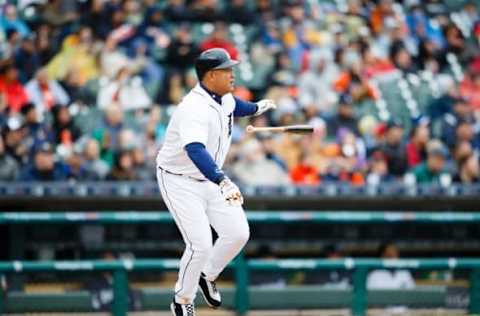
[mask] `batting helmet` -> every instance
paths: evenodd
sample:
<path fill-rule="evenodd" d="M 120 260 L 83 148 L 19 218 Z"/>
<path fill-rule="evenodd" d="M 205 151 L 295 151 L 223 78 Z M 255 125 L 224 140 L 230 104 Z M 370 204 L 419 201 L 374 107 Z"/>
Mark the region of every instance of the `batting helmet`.
<path fill-rule="evenodd" d="M 230 55 L 225 49 L 221 48 L 213 48 L 202 52 L 195 62 L 195 68 L 198 79 L 201 80 L 207 71 L 214 69 L 224 69 L 232 67 L 240 62 L 239 61 L 231 59 Z"/>

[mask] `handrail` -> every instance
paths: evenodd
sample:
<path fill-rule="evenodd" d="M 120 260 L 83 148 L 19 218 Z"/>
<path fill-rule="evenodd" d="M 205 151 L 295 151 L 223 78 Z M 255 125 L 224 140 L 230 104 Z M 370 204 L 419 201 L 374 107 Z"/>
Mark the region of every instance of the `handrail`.
<path fill-rule="evenodd" d="M 480 259 L 447 258 L 443 259 L 401 259 L 397 260 L 357 259 L 349 258 L 336 260 L 316 259 L 258 260 L 260 259 L 245 260 L 241 254 L 229 267 L 235 269 L 236 283 L 235 307 L 238 314 L 243 316 L 249 309 L 248 296 L 248 270 L 314 270 L 318 269 L 337 270 L 353 270 L 353 286 L 352 315 L 359 316 L 365 315 L 367 304 L 367 295 L 366 280 L 368 271 L 374 269 L 471 269 L 470 302 L 470 310 L 471 314 L 480 312 Z M 50 261 L 46 262 L 26 261 L 0 262 L 0 273 L 17 273 L 47 271 L 113 271 L 113 282 L 114 300 L 112 310 L 113 316 L 126 316 L 128 309 L 127 294 L 128 282 L 127 275 L 128 271 L 149 270 L 170 270 L 178 268 L 179 260 L 175 259 L 139 259 L 135 260 L 120 260 Z M 4 304 L 4 295 L 0 295 L 0 313 L 2 313 Z"/>
<path fill-rule="evenodd" d="M 350 223 L 410 222 L 433 223 L 447 223 L 456 222 L 473 223 L 480 222 L 480 213 L 467 212 L 376 212 L 330 211 L 312 211 L 247 211 L 247 217 L 250 222 L 282 223 L 283 222 L 290 223 L 299 222 L 328 223 L 332 222 L 339 223 L 345 222 Z M 108 211 L 100 212 L 4 212 L 0 213 L 0 224 L 58 223 L 91 223 L 110 224 L 133 223 L 170 223 L 174 221 L 168 212 L 162 211 L 151 212 L 143 211 L 117 212 Z"/>

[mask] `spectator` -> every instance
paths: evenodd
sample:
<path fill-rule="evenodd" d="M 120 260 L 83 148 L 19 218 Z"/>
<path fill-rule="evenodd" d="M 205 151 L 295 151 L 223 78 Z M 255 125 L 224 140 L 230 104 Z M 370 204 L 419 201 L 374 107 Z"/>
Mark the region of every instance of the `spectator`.
<path fill-rule="evenodd" d="M 28 102 L 22 109 L 22 113 L 24 117 L 24 126 L 26 134 L 24 136 L 28 141 L 29 143 L 34 145 L 38 143 L 46 142 L 51 143 L 54 141 L 54 137 L 52 129 L 49 125 L 42 121 L 34 104 Z"/>
<path fill-rule="evenodd" d="M 206 39 L 201 43 L 200 47 L 202 51 L 207 50 L 211 48 L 223 48 L 229 53 L 231 58 L 237 60 L 238 58 L 238 53 L 237 49 L 234 45 L 228 38 L 228 29 L 225 24 L 221 22 L 217 22 L 211 36 Z"/>
<path fill-rule="evenodd" d="M 69 107 L 60 105 L 56 105 L 52 108 L 53 120 L 53 130 L 55 142 L 57 144 L 63 144 L 69 146 L 71 145 L 79 139 L 81 135 L 81 131 L 74 123 L 71 116 Z"/>
<path fill-rule="evenodd" d="M 107 108 L 105 110 L 103 119 L 99 126 L 93 131 L 93 138 L 99 142 L 100 146 L 100 155 L 101 159 L 107 162 L 110 167 L 113 166 L 114 160 L 114 153 L 118 146 L 118 141 L 119 135 L 121 131 L 124 127 L 124 115 L 117 104 L 113 103 Z"/>
<path fill-rule="evenodd" d="M 22 165 L 26 164 L 28 160 L 28 154 L 30 144 L 28 144 L 25 138 L 26 132 L 23 123 L 23 118 L 20 116 L 13 116 L 7 119 L 5 128 L 3 130 L 3 137 L 5 149 L 5 152 L 16 160 L 17 164 Z"/>
<path fill-rule="evenodd" d="M 63 162 L 55 162 L 55 159 L 52 144 L 45 142 L 37 144 L 34 149 L 33 162 L 22 169 L 19 178 L 20 181 L 62 181 L 67 180 L 69 176 L 68 168 Z"/>
<path fill-rule="evenodd" d="M 382 151 L 376 150 L 371 156 L 369 160 L 369 170 L 366 179 L 367 184 L 375 186 L 385 182 L 393 181 L 394 179 L 389 172 L 387 159 Z"/>
<path fill-rule="evenodd" d="M 300 76 L 298 85 L 300 102 L 303 107 L 312 106 L 316 108 L 323 113 L 328 113 L 332 111 L 332 106 L 336 99 L 336 95 L 333 89 L 333 82 L 339 75 L 337 67 L 333 62 L 333 58 L 332 54 L 328 49 L 311 52 L 309 56 L 309 70 L 305 72 Z"/>
<path fill-rule="evenodd" d="M 367 279 L 367 289 L 410 289 L 415 287 L 415 282 L 412 276 L 408 270 L 389 270 L 380 269 L 369 272 Z M 400 254 L 398 248 L 392 243 L 387 243 L 381 245 L 379 249 L 379 258 L 386 260 L 395 260 L 400 258 Z"/>
<path fill-rule="evenodd" d="M 465 99 L 461 98 L 457 98 L 454 102 L 452 112 L 446 113 L 442 119 L 441 126 L 441 139 L 446 143 L 449 148 L 452 148 L 456 142 L 457 133 L 456 132 L 458 126 L 462 123 L 470 123 L 474 122 L 474 118 L 472 114 L 471 108 Z"/>
<path fill-rule="evenodd" d="M 174 22 L 191 21 L 192 19 L 192 13 L 189 9 L 185 4 L 185 0 L 168 0 L 168 2 L 164 10 L 165 17 L 170 21 Z"/>
<path fill-rule="evenodd" d="M 31 101 L 41 113 L 49 112 L 54 105 L 57 104 L 65 106 L 69 103 L 70 99 L 66 92 L 63 88 L 57 81 L 53 80 L 49 80 L 47 73 L 45 69 L 41 69 L 35 73 L 35 78 L 29 81 L 26 86 L 26 91 L 28 96 Z"/>
<path fill-rule="evenodd" d="M 109 174 L 107 175 L 106 179 L 112 181 L 128 181 L 137 180 L 138 178 L 135 172 L 134 168 L 134 164 L 131 151 L 125 151 L 125 150 L 116 153 L 113 167 Z"/>
<path fill-rule="evenodd" d="M 299 158 L 299 163 L 290 170 L 290 178 L 293 183 L 299 185 L 318 185 L 320 182 L 319 172 L 317 168 L 311 163 L 311 158 L 306 151 L 302 151 Z"/>
<path fill-rule="evenodd" d="M 358 128 L 358 121 L 355 115 L 351 97 L 348 95 L 342 95 L 340 98 L 336 115 L 329 121 L 327 125 L 328 129 L 328 135 L 331 137 L 337 137 L 338 133 L 341 129 L 348 129 L 356 135 L 360 135 Z"/>
<path fill-rule="evenodd" d="M 413 167 L 425 160 L 426 156 L 426 146 L 430 138 L 429 128 L 427 124 L 423 123 L 424 124 L 419 124 L 412 129 L 410 139 L 406 146 L 406 150 L 408 165 L 409 169 Z"/>
<path fill-rule="evenodd" d="M 475 154 L 470 154 L 469 156 L 462 158 L 459 162 L 458 169 L 458 173 L 453 177 L 453 181 L 458 183 L 469 184 L 476 183 L 480 182 L 480 168 L 478 156 Z"/>
<path fill-rule="evenodd" d="M 388 163 L 388 169 L 392 175 L 398 177 L 403 175 L 406 171 L 408 166 L 407 161 L 407 157 L 406 153 L 405 146 L 402 140 L 403 138 L 403 128 L 401 124 L 393 120 L 392 120 L 387 123 L 386 129 L 386 137 L 385 142 L 381 147 L 380 145 L 380 150 L 384 153 Z"/>
<path fill-rule="evenodd" d="M 21 37 L 25 37 L 30 34 L 30 30 L 27 25 L 23 20 L 18 17 L 18 13 L 16 7 L 12 4 L 7 4 L 3 9 L 3 14 L 0 14 L 0 30 L 5 31 L 9 29 L 13 29 L 21 35 Z"/>
<path fill-rule="evenodd" d="M 19 78 L 21 82 L 25 84 L 28 80 L 34 76 L 37 71 L 41 66 L 41 57 L 37 51 L 36 42 L 35 44 L 36 38 L 33 34 L 23 39 L 22 40 L 20 46 L 15 52 L 14 59 L 19 71 Z"/>
<path fill-rule="evenodd" d="M 169 66 L 173 67 L 175 71 L 180 71 L 183 73 L 189 68 L 193 67 L 195 58 L 199 55 L 199 49 L 192 39 L 191 33 L 191 28 L 185 24 L 181 24 L 175 34 L 174 40 L 172 40 L 167 48 L 166 56 L 166 60 Z"/>
<path fill-rule="evenodd" d="M 5 150 L 5 147 L 2 135 L 0 135 L 0 181 L 12 181 L 16 180 L 18 175 L 19 169 L 18 164 L 15 159 L 10 156 Z"/>
<path fill-rule="evenodd" d="M 105 161 L 100 158 L 100 147 L 98 142 L 94 139 L 88 139 L 85 144 L 83 148 L 83 152 L 84 166 L 87 176 L 85 180 L 101 180 L 105 179 L 110 169 L 109 165 Z"/>
<path fill-rule="evenodd" d="M 245 0 L 233 0 L 229 2 L 222 15 L 224 16 L 225 20 L 229 23 L 237 23 L 246 25 L 250 24 L 254 22 L 256 17 L 254 13 L 248 6 Z"/>
<path fill-rule="evenodd" d="M 82 85 L 84 85 L 87 81 L 98 77 L 98 69 L 96 59 L 94 52 L 94 41 L 92 29 L 86 26 L 82 26 L 76 33 L 66 37 L 63 42 L 61 51 L 54 56 L 50 61 L 47 66 L 48 77 L 57 80 L 62 80 L 66 78 L 67 74 L 71 71 L 75 73 Z"/>
<path fill-rule="evenodd" d="M 153 162 L 148 163 L 145 157 L 145 153 L 143 149 L 137 146 L 132 151 L 132 156 L 134 168 L 134 172 L 139 180 L 145 181 L 149 180 L 153 180 L 156 178 L 154 170 L 156 169 Z"/>
<path fill-rule="evenodd" d="M 242 145 L 241 151 L 243 156 L 242 159 L 233 165 L 232 171 L 236 179 L 237 179 L 242 183 L 246 185 L 282 185 L 289 184 L 288 174 L 274 162 L 267 159 L 265 153 L 257 140 L 251 139 Z"/>
<path fill-rule="evenodd" d="M 20 111 L 21 109 L 29 100 L 28 96 L 24 87 L 18 79 L 18 70 L 13 64 L 9 64 L 0 69 L 0 91 L 5 97 L 6 104 L 10 111 L 15 113 Z"/>
<path fill-rule="evenodd" d="M 427 161 L 418 165 L 413 169 L 413 173 L 416 179 L 416 183 L 440 183 L 442 175 L 448 175 L 448 172 L 446 170 L 446 161 L 448 157 L 448 152 L 446 148 L 442 146 L 431 146 L 427 151 Z"/>
<path fill-rule="evenodd" d="M 217 21 L 221 19 L 221 15 L 216 5 L 216 0 L 193 0 L 189 8 L 192 15 L 191 17 L 193 21 L 200 22 L 213 22 Z"/>
<path fill-rule="evenodd" d="M 104 109 L 114 102 L 120 106 L 120 111 L 125 111 L 143 109 L 150 107 L 151 103 L 151 100 L 142 83 L 142 79 L 136 76 L 132 76 L 131 70 L 126 66 L 119 69 L 115 77 L 101 85 L 98 95 L 97 104 L 100 109 Z"/>

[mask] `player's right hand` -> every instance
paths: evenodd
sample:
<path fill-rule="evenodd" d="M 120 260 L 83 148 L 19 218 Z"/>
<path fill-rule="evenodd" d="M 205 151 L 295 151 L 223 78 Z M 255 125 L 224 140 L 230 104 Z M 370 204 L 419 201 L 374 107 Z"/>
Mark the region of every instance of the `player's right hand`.
<path fill-rule="evenodd" d="M 243 197 L 239 189 L 230 179 L 226 177 L 219 185 L 220 186 L 220 190 L 222 195 L 228 203 L 232 206 L 241 206 L 243 203 Z"/>

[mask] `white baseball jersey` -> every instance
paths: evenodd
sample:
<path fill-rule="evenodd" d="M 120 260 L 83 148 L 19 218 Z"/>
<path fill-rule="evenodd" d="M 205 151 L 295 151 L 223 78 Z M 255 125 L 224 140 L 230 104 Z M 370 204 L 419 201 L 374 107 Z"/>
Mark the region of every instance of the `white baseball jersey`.
<path fill-rule="evenodd" d="M 233 112 L 235 108 L 235 100 L 231 94 L 227 94 L 222 97 L 222 105 L 219 105 L 198 83 L 183 99 L 174 112 L 168 125 L 165 138 L 164 143 L 157 156 L 157 166 L 163 169 L 173 173 L 185 175 L 197 179 L 205 179 L 205 177 L 194 164 L 188 156 L 184 148 L 187 144 L 195 142 L 202 143 L 217 165 L 221 170 L 231 143 L 231 134 L 233 123 Z"/>

